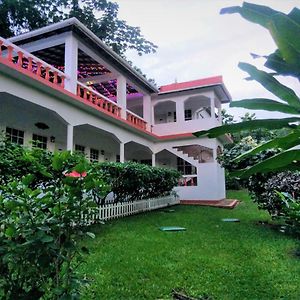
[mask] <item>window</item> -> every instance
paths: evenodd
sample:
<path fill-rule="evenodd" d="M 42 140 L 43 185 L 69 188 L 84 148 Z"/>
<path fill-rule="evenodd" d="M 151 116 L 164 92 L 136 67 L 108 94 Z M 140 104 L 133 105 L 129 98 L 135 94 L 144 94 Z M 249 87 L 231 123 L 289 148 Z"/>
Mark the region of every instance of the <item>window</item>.
<path fill-rule="evenodd" d="M 77 153 L 85 155 L 85 147 L 81 145 L 75 144 L 75 152 L 77 152 Z"/>
<path fill-rule="evenodd" d="M 120 162 L 120 155 L 116 155 L 116 162 Z"/>
<path fill-rule="evenodd" d="M 196 167 L 191 165 L 190 163 L 186 161 L 181 158 L 177 157 L 177 170 L 183 174 L 184 175 L 192 175 L 197 174 L 196 169 Z"/>
<path fill-rule="evenodd" d="M 6 128 L 6 136 L 9 141 L 13 143 L 20 144 L 18 145 L 23 145 L 24 143 L 24 131 L 7 127 Z"/>
<path fill-rule="evenodd" d="M 186 109 L 185 112 L 185 121 L 192 120 L 192 110 L 190 109 Z"/>
<path fill-rule="evenodd" d="M 47 137 L 35 134 L 34 133 L 32 137 L 33 143 L 32 142 L 33 147 L 35 147 L 40 148 L 46 150 L 47 148 Z"/>
<path fill-rule="evenodd" d="M 99 150 L 95 149 L 92 149 L 91 147 L 90 152 L 90 161 L 93 162 L 98 162 L 99 160 Z"/>

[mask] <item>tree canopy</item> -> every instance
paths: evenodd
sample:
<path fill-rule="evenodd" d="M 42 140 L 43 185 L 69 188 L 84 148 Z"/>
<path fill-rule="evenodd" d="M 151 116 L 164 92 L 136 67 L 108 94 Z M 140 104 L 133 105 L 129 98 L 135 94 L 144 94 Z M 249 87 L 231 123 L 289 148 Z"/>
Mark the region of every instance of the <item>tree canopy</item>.
<path fill-rule="evenodd" d="M 150 53 L 156 51 L 157 46 L 144 38 L 139 27 L 130 26 L 125 21 L 118 18 L 119 7 L 117 3 L 106 0 L 0 0 L 0 36 L 5 38 L 42 27 L 71 17 L 75 17 L 91 30 L 105 43 L 120 55 L 124 55 L 125 51 L 129 49 L 133 49 L 137 51 L 139 55 Z"/>

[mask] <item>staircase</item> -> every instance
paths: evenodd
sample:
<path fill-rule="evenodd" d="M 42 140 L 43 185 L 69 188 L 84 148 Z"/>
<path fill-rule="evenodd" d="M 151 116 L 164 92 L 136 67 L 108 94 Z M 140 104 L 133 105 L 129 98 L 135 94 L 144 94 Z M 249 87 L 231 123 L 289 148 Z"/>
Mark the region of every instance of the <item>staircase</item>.
<path fill-rule="evenodd" d="M 188 146 L 180 146 L 174 147 L 172 148 L 176 149 L 177 153 L 181 153 L 186 157 L 191 158 L 199 163 L 213 162 L 213 150 L 206 147 L 198 145 L 190 145 Z M 184 159 L 188 161 L 189 162 L 187 159 L 183 158 Z"/>

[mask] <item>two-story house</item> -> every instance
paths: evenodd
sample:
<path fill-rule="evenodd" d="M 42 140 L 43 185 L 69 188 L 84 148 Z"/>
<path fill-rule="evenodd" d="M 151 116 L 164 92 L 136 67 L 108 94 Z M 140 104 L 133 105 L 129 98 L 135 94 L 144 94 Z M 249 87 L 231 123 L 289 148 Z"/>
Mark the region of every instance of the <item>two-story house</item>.
<path fill-rule="evenodd" d="M 19 35 L 8 40 L 0 38 L 0 127 L 13 142 L 28 146 L 37 141 L 36 145 L 45 149 L 79 151 L 85 154 L 91 161 L 133 161 L 178 169 L 183 175 L 176 190 L 182 200 L 219 200 L 225 198 L 225 186 L 224 171 L 216 160 L 218 152 L 222 151 L 223 143 L 229 141 L 227 136 L 218 139 L 196 138 L 192 133 L 203 129 L 207 129 L 221 124 L 221 105 L 230 101 L 230 96 L 220 76 L 163 86 L 158 89 L 150 83 L 81 23 L 77 19 L 73 18 L 40 29 Z"/>

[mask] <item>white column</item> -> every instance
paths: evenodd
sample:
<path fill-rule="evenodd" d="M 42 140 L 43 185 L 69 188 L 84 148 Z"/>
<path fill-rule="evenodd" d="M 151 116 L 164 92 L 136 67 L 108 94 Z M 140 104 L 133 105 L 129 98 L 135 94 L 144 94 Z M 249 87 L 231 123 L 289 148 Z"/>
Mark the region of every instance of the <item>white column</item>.
<path fill-rule="evenodd" d="M 121 113 L 121 118 L 126 119 L 126 111 L 127 107 L 126 102 L 126 79 L 124 76 L 120 75 L 117 78 L 117 102 L 121 107 L 122 108 Z"/>
<path fill-rule="evenodd" d="M 125 143 L 121 142 L 120 145 L 120 162 L 123 163 L 125 162 Z"/>
<path fill-rule="evenodd" d="M 144 95 L 143 98 L 143 118 L 147 123 L 147 130 L 149 130 L 151 129 L 152 121 L 152 113 L 151 100 L 151 96 L 149 95 Z"/>
<path fill-rule="evenodd" d="M 67 150 L 72 152 L 73 150 L 73 131 L 74 127 L 72 125 L 68 124 L 67 127 Z"/>
<path fill-rule="evenodd" d="M 219 103 L 218 108 L 218 119 L 220 124 L 222 124 L 222 116 L 221 109 L 222 111 L 221 104 L 222 103 Z"/>
<path fill-rule="evenodd" d="M 210 100 L 211 116 L 211 118 L 215 118 L 215 103 L 213 102 L 215 102 L 213 97 L 211 97 Z"/>
<path fill-rule="evenodd" d="M 185 119 L 184 114 L 184 101 L 181 100 L 183 99 L 178 99 L 176 102 L 176 117 L 177 123 L 184 123 Z"/>
<path fill-rule="evenodd" d="M 71 34 L 66 37 L 65 42 L 65 73 L 67 77 L 66 81 L 65 82 L 65 88 L 69 91 L 75 94 L 76 94 L 77 90 L 77 82 L 78 60 L 78 42 L 76 38 Z"/>
<path fill-rule="evenodd" d="M 152 153 L 152 166 L 155 167 L 156 165 L 156 158 L 155 153 Z"/>

